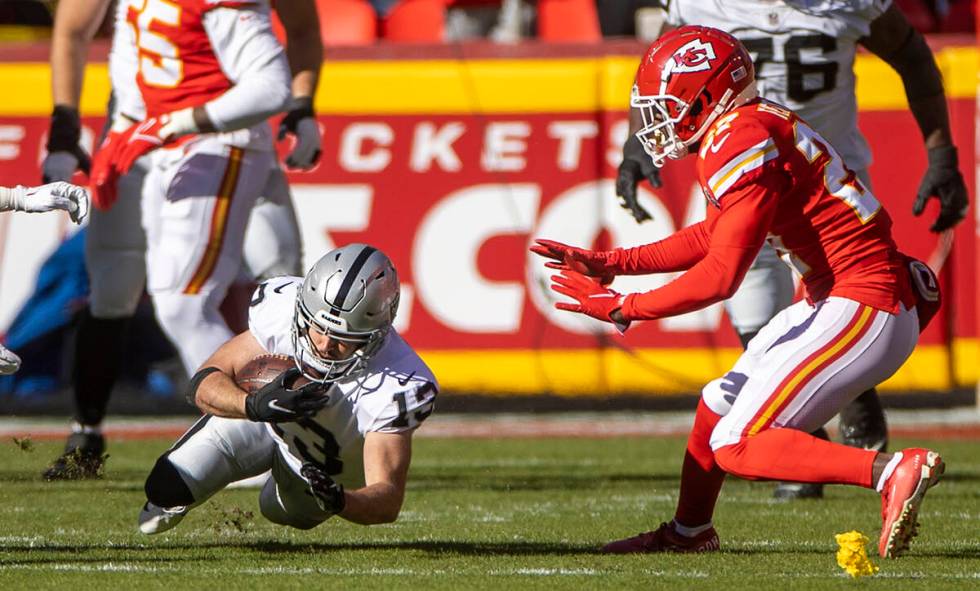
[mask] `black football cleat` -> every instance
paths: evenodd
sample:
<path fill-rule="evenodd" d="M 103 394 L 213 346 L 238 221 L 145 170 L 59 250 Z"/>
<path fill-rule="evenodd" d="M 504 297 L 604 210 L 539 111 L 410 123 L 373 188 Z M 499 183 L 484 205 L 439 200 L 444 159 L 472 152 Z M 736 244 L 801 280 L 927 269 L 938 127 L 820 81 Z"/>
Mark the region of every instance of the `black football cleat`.
<path fill-rule="evenodd" d="M 861 394 L 841 411 L 839 426 L 842 443 L 848 446 L 883 452 L 887 451 L 888 439 L 886 419 L 876 390 L 872 389 Z"/>
<path fill-rule="evenodd" d="M 43 479 L 48 481 L 59 480 L 76 480 L 102 478 L 103 474 L 105 461 L 108 456 L 104 453 L 105 447 L 105 440 L 101 434 L 76 432 L 69 435 L 63 454 L 56 459 L 42 474 Z"/>

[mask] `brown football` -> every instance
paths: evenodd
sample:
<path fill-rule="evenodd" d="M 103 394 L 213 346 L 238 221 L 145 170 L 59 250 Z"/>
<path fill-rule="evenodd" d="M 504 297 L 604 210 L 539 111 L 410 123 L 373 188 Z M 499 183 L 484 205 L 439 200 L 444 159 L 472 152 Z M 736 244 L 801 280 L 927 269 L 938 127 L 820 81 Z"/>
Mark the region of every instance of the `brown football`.
<path fill-rule="evenodd" d="M 238 386 L 250 394 L 260 389 L 287 370 L 295 367 L 295 363 L 292 358 L 284 355 L 266 354 L 255 357 L 236 373 L 235 380 Z M 302 376 L 298 376 L 290 387 L 299 387 L 309 382 Z"/>

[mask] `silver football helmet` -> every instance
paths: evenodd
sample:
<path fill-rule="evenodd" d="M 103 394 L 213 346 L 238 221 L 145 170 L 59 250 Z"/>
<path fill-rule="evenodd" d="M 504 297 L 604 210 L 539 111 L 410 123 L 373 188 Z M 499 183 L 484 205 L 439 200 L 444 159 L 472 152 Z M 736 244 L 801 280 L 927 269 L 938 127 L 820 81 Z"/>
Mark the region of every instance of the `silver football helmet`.
<path fill-rule="evenodd" d="M 316 262 L 307 274 L 297 296 L 292 333 L 296 364 L 305 377 L 316 382 L 327 383 L 354 376 L 365 369 L 367 363 L 380 349 L 396 315 L 399 301 L 399 280 L 390 259 L 381 251 L 369 245 L 354 243 L 331 251 Z M 325 352 L 319 351 L 311 338 L 311 331 L 328 336 L 332 343 L 342 345 Z"/>

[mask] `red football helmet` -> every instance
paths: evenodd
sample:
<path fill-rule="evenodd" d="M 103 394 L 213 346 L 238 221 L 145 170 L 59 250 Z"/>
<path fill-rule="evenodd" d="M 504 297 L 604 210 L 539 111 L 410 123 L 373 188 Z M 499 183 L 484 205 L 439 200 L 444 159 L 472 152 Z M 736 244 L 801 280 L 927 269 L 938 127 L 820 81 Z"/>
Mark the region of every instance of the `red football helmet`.
<path fill-rule="evenodd" d="M 718 116 L 733 107 L 743 104 L 757 95 L 754 68 L 749 53 L 736 38 L 720 30 L 701 26 L 683 26 L 664 35 L 650 46 L 639 65 L 631 97 L 631 106 L 639 110 L 644 126 L 635 134 L 657 167 L 662 166 L 666 157 L 677 159 L 687 155 L 691 146 L 697 143 Z"/>

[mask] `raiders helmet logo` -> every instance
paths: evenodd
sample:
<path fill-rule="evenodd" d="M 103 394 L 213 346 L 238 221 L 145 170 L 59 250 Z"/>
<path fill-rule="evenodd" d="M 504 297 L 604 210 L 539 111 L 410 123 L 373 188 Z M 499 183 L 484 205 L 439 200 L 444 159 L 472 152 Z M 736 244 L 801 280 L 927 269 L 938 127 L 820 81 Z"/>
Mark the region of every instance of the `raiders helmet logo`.
<path fill-rule="evenodd" d="M 716 56 L 713 46 L 709 43 L 702 42 L 700 39 L 694 39 L 681 47 L 673 54 L 669 62 L 670 66 L 670 73 L 690 73 L 709 70 L 712 62 Z"/>

